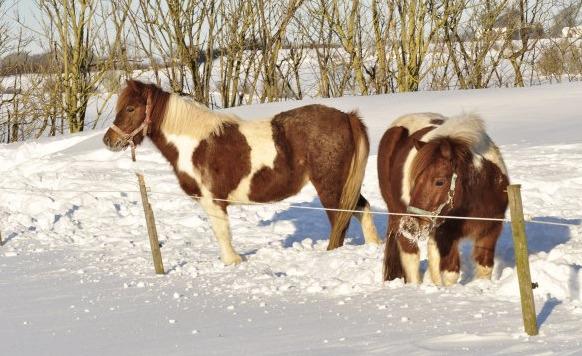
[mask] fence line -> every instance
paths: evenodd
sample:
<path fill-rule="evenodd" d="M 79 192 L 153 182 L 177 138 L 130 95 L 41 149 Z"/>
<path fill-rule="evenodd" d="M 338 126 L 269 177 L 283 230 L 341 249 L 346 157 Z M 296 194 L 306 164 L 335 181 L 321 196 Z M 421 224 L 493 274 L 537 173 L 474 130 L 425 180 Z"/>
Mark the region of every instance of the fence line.
<path fill-rule="evenodd" d="M 38 194 L 45 193 L 82 193 L 86 194 L 97 193 L 131 193 L 140 194 L 140 191 L 135 190 L 84 190 L 62 189 L 25 189 L 5 187 L 0 187 L 0 191 L 4 191 L 16 193 Z M 282 202 L 268 203 L 241 201 L 228 199 L 210 198 L 206 198 L 214 201 L 225 202 L 240 205 L 245 205 L 262 206 L 278 204 L 286 204 L 287 208 L 320 211 L 348 212 L 355 213 L 360 213 L 360 210 L 341 209 L 320 207 L 304 206 L 291 203 L 280 203 Z M 439 215 L 439 218 L 461 220 L 487 221 L 512 222 L 510 218 L 494 218 L 478 217 Z M 394 216 L 429 217 L 431 219 L 434 215 L 406 213 L 398 213 L 386 211 L 374 210 L 368 212 L 373 215 Z M 574 224 L 534 220 L 530 217 L 524 222 L 543 225 L 564 226 L 581 226 L 581 224 Z M 185 193 L 177 193 L 152 191 L 148 189 L 149 194 L 165 195 L 191 199 L 194 198 L 198 199 L 203 197 L 185 195 Z"/>

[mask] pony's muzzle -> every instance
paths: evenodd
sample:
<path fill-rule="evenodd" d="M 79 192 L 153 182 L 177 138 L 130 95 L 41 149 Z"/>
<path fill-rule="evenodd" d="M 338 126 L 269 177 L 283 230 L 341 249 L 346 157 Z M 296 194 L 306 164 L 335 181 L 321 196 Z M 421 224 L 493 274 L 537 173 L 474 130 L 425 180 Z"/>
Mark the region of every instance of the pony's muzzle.
<path fill-rule="evenodd" d="M 129 143 L 117 134 L 111 130 L 107 130 L 109 131 L 104 135 L 103 140 L 103 142 L 107 148 L 111 151 L 116 152 L 120 151 L 127 147 Z"/>
<path fill-rule="evenodd" d="M 412 242 L 417 243 L 420 241 L 425 241 L 429 236 L 432 229 L 432 225 L 430 222 L 413 217 L 409 216 L 406 216 L 400 219 L 399 230 L 402 235 L 403 236 Z"/>

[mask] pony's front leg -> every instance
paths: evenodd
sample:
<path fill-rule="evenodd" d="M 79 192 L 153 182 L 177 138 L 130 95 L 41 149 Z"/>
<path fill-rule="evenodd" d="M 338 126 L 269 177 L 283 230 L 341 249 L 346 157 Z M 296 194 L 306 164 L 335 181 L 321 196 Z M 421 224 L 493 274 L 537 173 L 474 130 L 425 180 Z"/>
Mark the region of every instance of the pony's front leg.
<path fill-rule="evenodd" d="M 431 278 L 432 282 L 437 286 L 441 286 L 443 283 L 440 268 L 440 253 L 438 249 L 437 243 L 435 239 L 434 232 L 430 237 L 427 243 L 427 254 L 429 271 Z"/>
<path fill-rule="evenodd" d="M 398 246 L 400 251 L 400 257 L 405 276 L 406 282 L 409 283 L 420 284 L 420 255 L 419 248 L 417 243 L 410 240 L 399 234 L 398 242 Z"/>
<path fill-rule="evenodd" d="M 242 260 L 241 256 L 237 254 L 232 245 L 231 234 L 228 216 L 226 210 L 226 206 L 222 206 L 211 200 L 203 199 L 200 202 L 203 208 L 206 212 L 210 220 L 213 231 L 219 245 L 220 251 L 220 255 L 222 262 L 226 265 L 237 264 L 243 261 Z"/>
<path fill-rule="evenodd" d="M 483 232 L 475 240 L 473 248 L 473 258 L 476 263 L 475 268 L 475 278 L 490 279 L 492 274 L 494 262 L 495 251 L 497 240 L 503 227 L 500 222 L 491 222 L 489 223 L 482 223 L 480 227 Z"/>

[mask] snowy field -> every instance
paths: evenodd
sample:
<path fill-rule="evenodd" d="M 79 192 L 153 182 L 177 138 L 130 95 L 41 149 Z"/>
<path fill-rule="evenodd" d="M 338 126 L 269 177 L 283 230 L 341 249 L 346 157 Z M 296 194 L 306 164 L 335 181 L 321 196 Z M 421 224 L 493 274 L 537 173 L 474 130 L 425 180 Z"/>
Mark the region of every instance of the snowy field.
<path fill-rule="evenodd" d="M 145 174 L 157 223 L 167 275 L 155 276 L 133 167 L 128 152 L 109 153 L 101 143 L 103 130 L 35 142 L 0 146 L 0 227 L 5 244 L 0 250 L 0 355 L 183 355 L 240 354 L 479 354 L 582 354 L 582 152 L 582 83 L 527 88 L 433 92 L 278 103 L 234 108 L 244 119 L 263 118 L 292 107 L 317 102 L 348 110 L 358 108 L 370 130 L 372 149 L 363 190 L 375 210 L 386 210 L 378 189 L 375 156 L 379 139 L 392 120 L 403 113 L 430 111 L 451 115 L 471 110 L 483 115 L 493 139 L 500 145 L 513 183 L 521 183 L 525 214 L 534 219 L 573 225 L 567 226 L 527 224 L 532 280 L 540 284 L 535 291 L 540 336 L 528 337 L 523 331 L 510 229 L 507 224 L 498 243 L 493 281 L 473 281 L 469 243 L 462 245 L 462 283 L 450 288 L 432 286 L 428 281 L 419 286 L 406 286 L 399 280 L 384 284 L 381 280 L 382 247 L 364 246 L 358 223 L 353 221 L 344 247 L 331 252 L 325 251 L 329 226 L 323 211 L 295 209 L 289 206 L 321 207 L 312 186 L 306 187 L 299 195 L 278 204 L 229 208 L 235 246 L 247 259 L 242 265 L 225 267 L 218 259 L 218 249 L 203 211 L 181 193 L 169 166 L 149 142 L 138 148 L 139 167 Z M 374 218 L 381 235 L 386 231 L 386 217 L 379 215 Z"/>

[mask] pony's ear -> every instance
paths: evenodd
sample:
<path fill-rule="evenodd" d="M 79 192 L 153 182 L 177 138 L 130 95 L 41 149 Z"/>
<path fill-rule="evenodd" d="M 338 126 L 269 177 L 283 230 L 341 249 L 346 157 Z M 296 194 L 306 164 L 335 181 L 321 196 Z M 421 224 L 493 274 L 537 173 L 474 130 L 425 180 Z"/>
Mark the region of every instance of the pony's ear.
<path fill-rule="evenodd" d="M 143 89 L 144 85 L 142 82 L 132 79 L 127 79 L 126 81 L 126 85 L 134 91 L 139 92 Z"/>
<path fill-rule="evenodd" d="M 418 140 L 419 139 L 414 139 L 413 144 L 417 151 L 418 151 L 428 143 Z"/>
<path fill-rule="evenodd" d="M 135 91 L 137 90 L 136 85 L 136 81 L 132 79 L 126 79 L 126 86 L 133 91 Z"/>
<path fill-rule="evenodd" d="M 450 160 L 452 156 L 452 147 L 448 140 L 443 140 L 440 146 L 440 150 L 441 154 L 445 159 Z"/>

